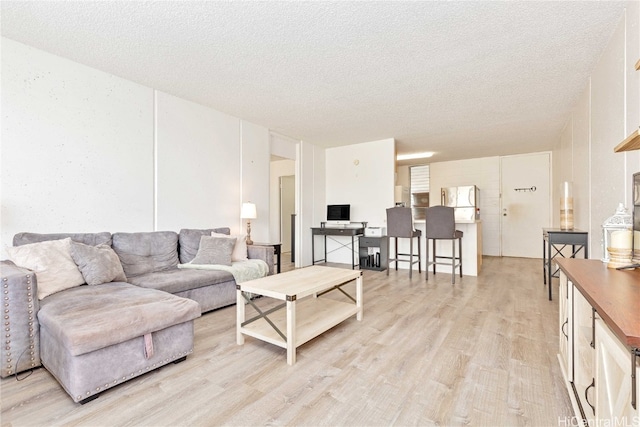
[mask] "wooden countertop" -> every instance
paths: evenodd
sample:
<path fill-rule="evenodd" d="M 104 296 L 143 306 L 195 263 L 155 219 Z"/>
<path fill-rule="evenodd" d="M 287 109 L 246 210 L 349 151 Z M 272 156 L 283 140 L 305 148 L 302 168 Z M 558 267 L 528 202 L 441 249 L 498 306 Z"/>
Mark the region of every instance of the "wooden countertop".
<path fill-rule="evenodd" d="M 561 258 L 556 260 L 561 269 L 595 309 L 605 322 L 625 345 L 629 347 L 640 348 L 640 270 L 617 270 L 607 268 L 605 263 L 599 260 L 568 258 Z"/>

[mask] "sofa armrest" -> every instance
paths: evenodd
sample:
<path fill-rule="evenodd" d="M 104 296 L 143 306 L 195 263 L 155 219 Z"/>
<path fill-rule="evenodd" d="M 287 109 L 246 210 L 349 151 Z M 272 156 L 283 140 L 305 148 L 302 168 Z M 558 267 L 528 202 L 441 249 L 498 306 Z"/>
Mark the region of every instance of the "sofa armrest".
<path fill-rule="evenodd" d="M 2 327 L 3 343 L 1 354 L 1 366 L 0 377 L 4 378 L 13 374 L 40 366 L 39 325 L 37 318 L 39 307 L 39 302 L 37 298 L 37 280 L 36 275 L 33 271 L 16 266 L 13 262 L 4 260 L 0 264 L 2 296 L 3 329 Z"/>
<path fill-rule="evenodd" d="M 268 275 L 274 275 L 274 256 L 275 250 L 273 246 L 265 246 L 247 245 L 248 257 L 250 259 L 260 259 L 266 262 L 269 267 L 269 271 Z"/>

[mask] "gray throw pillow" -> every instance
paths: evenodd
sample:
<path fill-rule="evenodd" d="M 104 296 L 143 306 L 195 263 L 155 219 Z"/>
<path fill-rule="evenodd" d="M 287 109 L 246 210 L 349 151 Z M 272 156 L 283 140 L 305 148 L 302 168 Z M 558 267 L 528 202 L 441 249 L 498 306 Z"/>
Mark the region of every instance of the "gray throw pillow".
<path fill-rule="evenodd" d="M 96 246 L 87 245 L 75 242 L 71 242 L 71 256 L 78 267 L 88 285 L 97 285 L 117 281 L 127 281 L 126 277 L 119 259 L 117 255 L 110 246 L 104 244 Z"/>
<path fill-rule="evenodd" d="M 236 238 L 204 236 L 202 236 L 200 240 L 200 245 L 197 254 L 190 264 L 214 264 L 231 266 L 233 248 L 236 242 Z"/>

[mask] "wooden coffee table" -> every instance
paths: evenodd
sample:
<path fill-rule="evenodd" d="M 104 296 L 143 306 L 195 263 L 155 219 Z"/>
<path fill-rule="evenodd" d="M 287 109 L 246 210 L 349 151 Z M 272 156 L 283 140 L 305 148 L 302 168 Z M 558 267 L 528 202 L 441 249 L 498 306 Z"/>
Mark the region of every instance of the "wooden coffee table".
<path fill-rule="evenodd" d="M 296 360 L 296 348 L 352 316 L 356 315 L 358 321 L 362 320 L 363 312 L 362 296 L 363 292 L 362 271 L 320 266 L 311 266 L 242 283 L 236 286 L 237 290 L 237 345 L 244 345 L 244 334 L 287 349 L 287 363 L 292 366 Z M 285 302 L 264 312 L 251 298 L 251 294 L 277 299 Z M 339 301 L 321 296 L 333 290 L 338 290 L 347 296 L 352 302 Z M 355 298 L 343 290 L 342 286 L 356 280 L 356 293 Z M 259 314 L 249 319 L 245 319 L 245 307 L 247 303 L 252 305 Z"/>

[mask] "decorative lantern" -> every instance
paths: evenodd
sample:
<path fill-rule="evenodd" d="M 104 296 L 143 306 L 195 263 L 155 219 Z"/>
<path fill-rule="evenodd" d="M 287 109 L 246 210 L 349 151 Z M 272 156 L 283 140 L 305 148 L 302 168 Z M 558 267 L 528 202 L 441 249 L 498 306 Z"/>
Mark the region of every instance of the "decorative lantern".
<path fill-rule="evenodd" d="M 633 235 L 632 230 L 632 218 L 625 207 L 620 203 L 614 215 L 606 219 L 602 226 L 603 231 L 602 242 L 602 249 L 603 257 L 602 262 L 608 263 L 608 268 L 614 268 L 624 266 L 631 264 Z"/>

